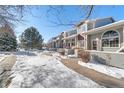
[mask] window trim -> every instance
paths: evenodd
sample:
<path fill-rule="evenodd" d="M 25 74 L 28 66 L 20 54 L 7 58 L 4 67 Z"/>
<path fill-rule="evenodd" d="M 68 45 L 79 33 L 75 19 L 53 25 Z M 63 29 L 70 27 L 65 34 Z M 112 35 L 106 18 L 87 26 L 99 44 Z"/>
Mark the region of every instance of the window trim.
<path fill-rule="evenodd" d="M 116 30 L 111 29 L 113 30 L 108 30 L 102 33 L 101 38 L 101 48 L 120 48 L 120 33 Z M 105 39 L 110 38 L 112 37 L 103 38 L 103 35 L 107 32 L 110 31 L 114 31 L 118 33 L 118 36 L 113 36 L 116 38 L 118 37 L 119 39 L 118 47 L 109 47 L 111 46 L 107 47 L 103 47 L 102 44 L 102 40 Z"/>

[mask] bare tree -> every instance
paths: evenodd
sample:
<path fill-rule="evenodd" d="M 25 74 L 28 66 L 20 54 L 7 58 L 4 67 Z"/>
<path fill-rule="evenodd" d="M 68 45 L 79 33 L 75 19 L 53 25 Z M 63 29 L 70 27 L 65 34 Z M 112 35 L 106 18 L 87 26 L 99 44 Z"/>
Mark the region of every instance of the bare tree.
<path fill-rule="evenodd" d="M 53 25 L 54 26 L 73 26 L 78 22 L 80 21 L 76 19 L 70 19 L 72 20 L 67 19 L 63 20 L 62 18 L 61 20 L 61 15 L 62 15 L 64 11 L 65 13 L 65 8 L 64 10 L 65 6 L 61 6 L 63 5 L 59 6 L 49 6 L 48 10 L 47 11 L 46 15 L 49 20 Z M 93 5 L 79 5 L 81 6 L 77 6 L 77 11 L 80 11 L 81 13 L 81 15 L 79 15 L 82 20 L 85 20 L 89 18 L 92 14 L 93 10 L 95 6 Z M 55 20 L 54 19 L 50 19 L 50 16 L 54 16 Z"/>
<path fill-rule="evenodd" d="M 23 16 L 24 6 L 22 5 L 0 5 L 0 25 L 7 24 L 12 25 L 13 23 L 20 22 L 22 20 Z"/>
<path fill-rule="evenodd" d="M 32 9 L 32 8 L 36 7 L 34 8 L 42 9 L 42 7 L 38 6 L 32 6 L 34 7 L 19 5 L 0 5 L 0 25 L 6 24 L 13 25 L 11 24 L 23 21 L 24 12 L 28 13 L 34 17 L 41 18 L 39 17 L 37 16 L 39 15 L 33 14 Z M 63 13 L 64 11 L 65 13 L 65 7 L 67 6 L 58 5 L 60 6 L 56 5 L 58 6 L 53 5 L 55 6 L 48 6 L 48 11 L 47 9 L 46 15 L 47 17 L 49 22 L 50 22 L 55 26 L 71 26 L 76 24 L 79 20 L 74 19 L 70 20 L 68 19 L 62 20 L 61 17 Z M 78 15 L 80 16 L 82 20 L 88 19 L 91 15 L 94 8 L 94 6 L 92 5 L 80 5 L 82 6 L 77 6 L 77 8 L 78 10 L 76 11 L 81 11 L 82 15 Z M 49 18 L 50 16 L 54 16 L 54 17 L 56 20 Z"/>

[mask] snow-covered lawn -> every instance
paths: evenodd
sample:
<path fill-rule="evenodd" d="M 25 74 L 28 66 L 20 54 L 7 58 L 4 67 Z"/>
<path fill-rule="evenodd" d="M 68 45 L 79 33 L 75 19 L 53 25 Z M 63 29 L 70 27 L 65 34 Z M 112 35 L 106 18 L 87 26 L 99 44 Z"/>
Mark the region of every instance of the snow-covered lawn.
<path fill-rule="evenodd" d="M 71 87 L 75 88 L 76 87 L 80 88 L 81 86 L 82 88 L 89 87 L 87 88 L 94 87 L 104 87 L 99 85 L 98 84 L 91 80 L 71 70 L 66 67 L 60 62 L 60 58 L 58 53 L 53 53 L 49 52 L 45 51 L 47 52 L 36 53 L 35 51 L 35 55 L 30 56 L 26 55 L 17 54 L 17 61 L 15 65 L 14 65 L 12 69 L 12 73 L 11 77 L 13 77 L 12 81 L 9 87 L 25 87 L 23 88 L 30 87 L 41 87 L 53 87 L 51 88 L 58 87 L 63 87 L 61 88 L 67 87 L 71 88 Z"/>
<path fill-rule="evenodd" d="M 94 61 L 93 59 L 92 61 L 91 61 L 88 63 L 83 62 L 79 61 L 78 64 L 79 64 L 86 67 L 90 68 L 102 73 L 115 77 L 120 79 L 124 79 L 124 69 L 120 69 L 118 68 L 105 65 L 99 63 Z"/>

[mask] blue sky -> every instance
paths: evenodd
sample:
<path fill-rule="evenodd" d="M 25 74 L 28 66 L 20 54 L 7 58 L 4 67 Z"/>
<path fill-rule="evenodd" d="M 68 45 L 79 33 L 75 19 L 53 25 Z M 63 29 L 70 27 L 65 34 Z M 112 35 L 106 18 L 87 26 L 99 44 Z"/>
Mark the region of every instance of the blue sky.
<path fill-rule="evenodd" d="M 32 6 L 31 10 L 32 14 L 28 13 L 26 13 L 24 14 L 24 18 L 22 19 L 26 20 L 22 23 L 24 24 L 17 24 L 15 30 L 15 31 L 18 37 L 26 28 L 27 28 L 31 26 L 33 26 L 37 28 L 40 33 L 43 37 L 44 38 L 44 42 L 47 42 L 50 38 L 55 36 L 59 34 L 63 31 L 65 31 L 70 29 L 73 27 L 69 26 L 56 25 L 50 21 L 55 21 L 55 22 L 57 21 L 56 17 L 58 13 L 56 13 L 56 10 L 52 10 L 48 13 L 47 11 L 49 10 L 49 6 Z M 108 5 L 103 6 L 99 5 L 100 6 L 95 6 L 95 7 L 90 18 L 92 19 L 95 18 L 99 18 L 110 17 L 110 16 L 114 18 L 116 21 L 121 20 L 123 20 L 124 18 L 124 6 L 106 6 Z M 66 22 L 71 21 L 77 22 L 83 19 L 83 12 L 79 6 L 64 6 L 64 9 L 61 10 L 61 8 L 57 8 L 55 9 L 60 9 L 61 12 L 58 16 L 60 19 L 66 23 Z"/>

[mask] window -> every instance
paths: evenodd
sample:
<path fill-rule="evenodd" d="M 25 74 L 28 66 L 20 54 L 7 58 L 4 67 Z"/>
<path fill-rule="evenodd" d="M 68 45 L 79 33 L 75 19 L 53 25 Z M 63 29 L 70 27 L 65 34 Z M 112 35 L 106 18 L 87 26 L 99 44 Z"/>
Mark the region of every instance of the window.
<path fill-rule="evenodd" d="M 92 45 L 93 47 L 92 48 L 93 50 L 97 50 L 97 41 L 95 40 L 93 40 Z"/>
<path fill-rule="evenodd" d="M 93 28 L 93 23 L 88 23 L 88 30 L 94 29 Z"/>
<path fill-rule="evenodd" d="M 67 31 L 68 36 L 70 36 L 76 34 L 77 34 L 77 30 L 73 30 L 68 32 Z"/>
<path fill-rule="evenodd" d="M 66 44 L 67 48 L 72 48 L 70 47 L 75 46 L 75 38 L 71 38 L 71 39 L 66 40 Z"/>
<path fill-rule="evenodd" d="M 81 30 L 84 32 L 87 31 L 87 25 L 85 24 L 81 26 Z"/>
<path fill-rule="evenodd" d="M 102 47 L 119 47 L 119 35 L 116 31 L 110 30 L 112 31 L 108 31 L 103 34 L 102 39 Z"/>
<path fill-rule="evenodd" d="M 72 41 L 71 45 L 74 46 L 75 46 L 75 39 L 70 40 Z"/>

